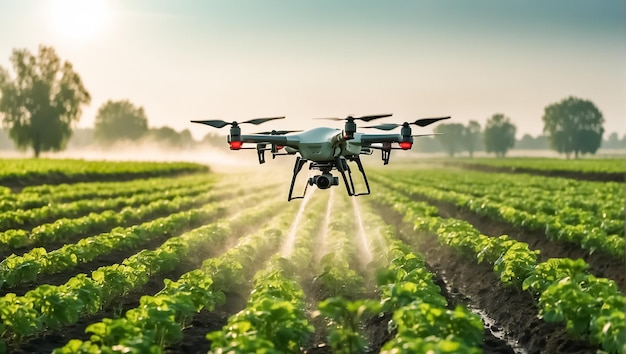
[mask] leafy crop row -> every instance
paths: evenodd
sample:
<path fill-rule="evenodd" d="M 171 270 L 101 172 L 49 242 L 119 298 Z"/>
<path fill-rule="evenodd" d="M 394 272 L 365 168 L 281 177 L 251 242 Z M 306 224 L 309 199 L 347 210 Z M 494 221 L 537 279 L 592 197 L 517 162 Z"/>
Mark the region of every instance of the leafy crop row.
<path fill-rule="evenodd" d="M 185 173 L 200 172 L 206 172 L 208 167 L 200 164 L 180 162 L 139 162 L 135 161 L 121 162 L 50 159 L 41 159 L 0 159 L 0 183 L 16 183 L 22 185 L 36 184 L 41 181 L 69 182 L 93 179 L 110 179 L 134 177 L 152 177 Z"/>
<path fill-rule="evenodd" d="M 364 278 L 356 270 L 359 260 L 358 247 L 355 240 L 357 234 L 352 209 L 348 202 L 348 198 L 343 194 L 335 193 L 333 201 L 329 206 L 331 218 L 324 239 L 324 245 L 325 255 L 321 257 L 319 264 L 321 272 L 315 279 L 320 285 L 320 292 L 319 297 L 323 299 L 330 296 L 341 296 L 352 299 L 364 293 Z"/>
<path fill-rule="evenodd" d="M 412 353 L 433 351 L 443 353 L 481 353 L 484 327 L 480 317 L 459 306 L 449 310 L 447 301 L 441 293 L 441 289 L 432 281 L 433 275 L 428 269 L 424 260 L 413 252 L 406 244 L 399 240 L 394 227 L 385 224 L 381 217 L 369 208 L 363 208 L 362 211 L 371 245 L 378 257 L 374 260 L 377 270 L 377 282 L 381 297 L 380 302 L 382 310 L 393 314 L 393 318 L 389 325 L 389 331 L 395 331 L 395 337 L 383 346 L 381 353 Z"/>
<path fill-rule="evenodd" d="M 607 214 L 604 218 L 620 220 L 624 218 L 624 207 L 622 202 L 623 184 L 610 182 L 591 182 L 560 178 L 554 178 L 526 175 L 497 174 L 467 171 L 461 173 L 451 170 L 428 170 L 422 174 L 416 175 L 407 171 L 394 171 L 393 175 L 394 179 L 398 178 L 445 191 L 451 191 L 476 197 L 487 197 L 490 201 L 507 202 L 512 206 L 529 211 L 534 211 L 557 215 L 564 209 L 578 209 L 584 213 Z"/>
<path fill-rule="evenodd" d="M 538 251 L 531 251 L 526 243 L 519 242 L 506 236 L 490 237 L 481 234 L 469 223 L 454 219 L 444 219 L 434 215 L 432 207 L 412 200 L 399 193 L 388 190 L 382 194 L 381 202 L 392 207 L 397 211 L 405 215 L 405 221 L 412 223 L 416 231 L 425 231 L 436 235 L 440 243 L 462 252 L 468 253 L 474 256 L 477 262 L 486 262 L 492 265 L 503 283 L 515 285 L 525 290 L 531 290 L 537 298 L 541 317 L 548 322 L 565 322 L 567 329 L 575 335 L 588 338 L 593 343 L 601 345 L 604 350 L 614 353 L 620 353 L 626 345 L 624 315 L 625 300 L 614 281 L 595 277 L 586 272 L 588 266 L 583 260 L 551 259 L 542 263 L 537 263 L 536 258 Z"/>
<path fill-rule="evenodd" d="M 282 214 L 269 223 L 265 228 L 243 238 L 238 245 L 230 249 L 220 257 L 206 259 L 200 268 L 184 274 L 178 281 L 165 280 L 165 288 L 154 296 L 142 296 L 139 307 L 127 311 L 125 317 L 118 319 L 105 319 L 88 327 L 87 332 L 92 333 L 91 341 L 70 340 L 66 346 L 55 350 L 55 353 L 97 353 L 118 350 L 125 352 L 161 353 L 164 345 L 182 339 L 182 330 L 193 314 L 203 309 L 211 310 L 219 303 L 223 303 L 225 299 L 224 292 L 235 286 L 246 284 L 248 274 L 256 263 L 271 249 L 276 247 L 283 235 L 277 228 L 284 228 L 284 223 L 289 221 L 295 214 L 290 210 L 282 210 Z M 223 233 L 230 234 L 229 222 L 220 222 L 215 226 Z M 250 215 L 240 215 L 240 220 L 251 221 Z M 267 213 L 256 213 L 267 218 Z M 256 222 L 261 221 L 256 217 Z"/>
<path fill-rule="evenodd" d="M 88 199 L 64 203 L 54 203 L 37 208 L 29 209 L 23 209 L 7 211 L 0 214 L 0 229 L 6 230 L 7 229 L 22 228 L 32 225 L 36 225 L 53 220 L 81 217 L 93 212 L 100 212 L 108 210 L 113 210 L 118 211 L 124 207 L 137 206 L 154 201 L 164 199 L 170 199 L 202 193 L 211 189 L 213 183 L 208 183 L 203 185 L 191 186 L 185 186 L 172 190 L 164 190 L 153 192 L 138 193 L 130 198 L 125 196 L 108 199 Z"/>
<path fill-rule="evenodd" d="M 21 256 L 12 255 L 0 262 L 0 287 L 5 284 L 9 286 L 14 286 L 20 283 L 34 281 L 42 275 L 56 273 L 74 267 L 78 264 L 89 262 L 97 257 L 108 253 L 116 249 L 133 248 L 159 235 L 166 235 L 178 233 L 189 227 L 197 226 L 207 220 L 215 219 L 224 213 L 224 208 L 219 206 L 219 201 L 194 210 L 193 213 L 183 211 L 153 220 L 142 224 L 124 228 L 118 227 L 109 232 L 94 236 L 85 238 L 74 244 L 67 244 L 56 250 L 48 252 L 43 248 L 36 248 Z M 172 210 L 180 210 L 177 203 Z"/>
<path fill-rule="evenodd" d="M 311 216 L 297 225 L 294 251 L 282 258 L 278 254 L 271 258 L 266 267 L 255 274 L 253 288 L 245 308 L 229 318 L 222 330 L 210 333 L 206 336 L 212 343 L 212 353 L 237 353 L 270 352 L 299 353 L 314 329 L 307 319 L 304 293 L 297 280 L 297 275 L 309 272 L 313 259 L 313 255 L 315 235 L 324 213 L 321 212 L 326 200 L 319 198 L 306 206 L 306 213 Z"/>
<path fill-rule="evenodd" d="M 170 191 L 197 186 L 214 184 L 216 179 L 214 175 L 206 174 L 195 174 L 178 178 L 160 178 L 142 179 L 123 182 L 92 182 L 55 185 L 39 185 L 26 187 L 19 193 L 4 195 L 0 202 L 0 212 L 38 208 L 55 203 L 64 203 L 76 201 L 83 199 L 107 199 L 124 197 L 130 198 L 139 194 L 155 193 L 161 191 Z"/>
<path fill-rule="evenodd" d="M 116 299 L 145 284 L 152 274 L 172 270 L 187 255 L 195 249 L 207 249 L 206 245 L 219 244 L 230 234 L 230 230 L 221 226 L 223 222 L 216 222 L 169 239 L 154 251 L 144 250 L 126 259 L 122 263 L 98 268 L 90 277 L 84 274 L 79 274 L 60 286 L 43 285 L 20 296 L 10 293 L 0 299 L 0 315 L 3 322 L 0 326 L 2 337 L 18 341 L 27 336 L 39 332 L 45 328 L 56 328 L 76 322 L 79 316 L 96 312 Z M 271 208 L 260 212 L 254 209 L 247 213 L 243 212 L 232 217 L 232 226 L 243 227 L 249 222 L 257 222 L 274 212 Z M 255 202 L 262 196 L 254 195 L 241 201 Z M 186 212 L 190 220 L 196 217 L 197 211 L 193 210 Z"/>
<path fill-rule="evenodd" d="M 276 352 L 281 353 L 298 353 L 314 330 L 313 326 L 309 324 L 305 310 L 304 293 L 292 274 L 288 274 L 287 260 L 279 257 L 274 257 L 267 267 L 254 276 L 254 287 L 247 302 L 246 308 L 230 317 L 227 323 L 221 331 L 209 333 L 207 337 L 212 343 L 212 353 L 218 354 L 227 353 L 233 354 L 238 353 Z"/>
<path fill-rule="evenodd" d="M 170 193 L 160 192 L 128 198 L 113 199 L 106 201 L 95 201 L 75 202 L 56 206 L 17 212 L 13 212 L 14 219 L 4 219 L 4 221 L 19 223 L 34 223 L 40 220 L 53 218 L 52 214 L 62 215 L 68 210 L 73 210 L 76 214 L 85 216 L 74 218 L 68 217 L 58 218 L 54 222 L 37 226 L 30 231 L 19 229 L 12 229 L 0 233 L 0 249 L 23 247 L 39 243 L 46 243 L 70 240 L 73 235 L 87 235 L 117 226 L 139 222 L 144 219 L 196 206 L 220 196 L 219 192 L 206 193 L 212 189 L 211 185 L 192 188 L 179 189 Z M 98 214 L 92 212 L 98 209 L 104 209 Z"/>
<path fill-rule="evenodd" d="M 497 167 L 505 167 L 513 170 L 522 168 L 543 171 L 560 171 L 606 173 L 626 173 L 626 168 L 623 159 L 614 158 L 606 159 L 592 158 L 594 159 L 584 159 L 568 160 L 549 158 L 510 158 L 504 159 L 482 158 L 461 159 L 456 158 L 446 160 L 446 162 L 454 164 L 475 166 L 476 165 L 483 165 Z"/>
<path fill-rule="evenodd" d="M 481 197 L 460 193 L 449 190 L 442 190 L 423 181 L 418 185 L 408 181 L 402 182 L 393 182 L 389 179 L 376 176 L 372 180 L 389 184 L 396 188 L 400 188 L 410 195 L 421 196 L 437 200 L 445 201 L 495 219 L 499 219 L 515 225 L 532 230 L 543 231 L 549 238 L 574 243 L 590 251 L 601 250 L 616 257 L 623 257 L 624 253 L 623 220 L 609 219 L 605 220 L 602 215 L 598 215 L 586 212 L 584 218 L 579 215 L 583 214 L 576 209 L 568 208 L 563 209 L 558 215 L 552 215 L 538 211 L 527 211 L 513 208 L 506 201 L 500 202 L 492 201 L 489 196 Z M 607 231 L 621 232 L 621 234 L 608 234 Z M 532 195 L 527 195 L 526 200 L 534 199 Z M 618 225 L 622 225 L 620 230 Z"/>

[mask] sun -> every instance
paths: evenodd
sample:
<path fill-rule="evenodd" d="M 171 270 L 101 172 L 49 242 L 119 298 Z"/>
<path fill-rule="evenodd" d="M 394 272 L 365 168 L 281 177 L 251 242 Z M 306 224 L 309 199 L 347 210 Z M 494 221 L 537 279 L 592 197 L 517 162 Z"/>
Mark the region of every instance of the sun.
<path fill-rule="evenodd" d="M 92 39 L 102 32 L 109 19 L 110 12 L 106 0 L 51 0 L 49 10 L 49 15 L 53 26 L 56 31 L 64 37 L 71 39 Z"/>

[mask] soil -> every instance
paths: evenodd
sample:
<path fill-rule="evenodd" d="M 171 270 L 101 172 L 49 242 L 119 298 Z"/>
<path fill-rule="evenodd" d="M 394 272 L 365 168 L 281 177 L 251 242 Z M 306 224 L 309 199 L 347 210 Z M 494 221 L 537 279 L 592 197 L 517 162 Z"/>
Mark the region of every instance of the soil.
<path fill-rule="evenodd" d="M 489 265 L 476 264 L 474 260 L 459 254 L 448 248 L 440 246 L 433 235 L 422 233 L 416 234 L 410 225 L 403 223 L 401 216 L 388 208 L 378 205 L 384 221 L 397 227 L 400 237 L 423 255 L 448 301 L 451 308 L 459 304 L 480 312 L 487 323 L 483 348 L 484 353 L 596 353 L 597 348 L 584 341 L 577 341 L 569 336 L 562 325 L 547 323 L 537 318 L 538 310 L 531 295 L 516 288 L 503 286 Z M 555 257 L 584 258 L 590 265 L 592 273 L 615 280 L 624 292 L 624 261 L 611 258 L 599 253 L 589 255 L 573 245 L 547 240 L 544 235 L 533 233 L 462 210 L 451 204 L 429 201 L 438 207 L 442 216 L 462 219 L 471 223 L 485 235 L 494 236 L 505 234 L 529 244 L 532 249 L 541 249 L 540 260 Z M 140 297 L 145 294 L 154 294 L 161 290 L 165 278 L 176 279 L 185 272 L 199 266 L 200 259 L 189 257 L 173 272 L 153 276 L 146 285 L 121 298 L 118 302 L 96 315 L 81 318 L 78 323 L 58 330 L 50 330 L 26 340 L 22 344 L 8 343 L 10 353 L 50 353 L 53 349 L 65 345 L 69 339 L 89 340 L 89 335 L 84 332 L 88 325 L 106 318 L 118 318 L 128 310 L 138 306 Z M 228 317 L 244 308 L 250 290 L 242 287 L 227 294 L 225 304 L 219 306 L 213 311 L 202 311 L 194 316 L 189 325 L 183 331 L 183 341 L 165 348 L 167 353 L 206 353 L 210 348 L 210 343 L 206 338 L 207 333 L 221 329 L 227 322 Z M 370 353 L 377 352 L 395 334 L 389 332 L 387 327 L 391 314 L 366 318 L 363 323 L 365 332 L 370 340 Z M 101 265 L 116 263 L 136 251 L 125 250 L 113 252 L 71 271 L 45 277 L 45 283 L 51 284 L 62 283 L 77 272 L 89 272 Z M 325 324 L 321 318 L 311 320 L 317 330 L 304 352 L 319 354 L 333 352 L 325 343 Z M 312 311 L 321 295 L 310 278 L 302 283 L 308 296 L 308 303 Z M 160 238 L 142 247 L 154 248 L 164 240 Z M 226 242 L 220 248 L 212 251 L 217 255 L 232 244 Z M 22 292 L 34 287 L 32 285 L 10 290 Z M 371 292 L 365 296 L 374 297 L 375 293 Z M 208 255 L 204 249 L 201 254 Z"/>
<path fill-rule="evenodd" d="M 591 254 L 574 243 L 549 240 L 545 234 L 516 227 L 504 222 L 491 219 L 486 216 L 482 216 L 470 211 L 461 209 L 453 204 L 425 198 L 413 198 L 416 200 L 425 201 L 439 209 L 439 214 L 444 217 L 464 220 L 470 223 L 484 235 L 496 237 L 502 235 L 507 235 L 519 241 L 527 243 L 531 250 L 541 250 L 537 261 L 542 262 L 550 258 L 559 258 L 582 259 L 590 265 L 589 272 L 596 276 L 614 280 L 617 284 L 622 293 L 626 293 L 626 259 L 620 259 L 600 251 Z"/>
<path fill-rule="evenodd" d="M 449 248 L 440 246 L 435 236 L 427 233 L 416 233 L 410 225 L 402 222 L 402 216 L 388 208 L 380 207 L 386 222 L 397 226 L 404 241 L 414 246 L 449 291 L 449 296 L 458 302 L 485 315 L 490 323 L 488 327 L 490 332 L 504 338 L 508 345 L 491 349 L 491 338 L 486 336 L 484 352 L 501 353 L 513 352 L 528 353 L 596 353 L 598 348 L 584 341 L 575 340 L 567 334 L 563 325 L 544 322 L 537 317 L 538 311 L 534 300 L 529 292 L 524 292 L 512 286 L 504 286 L 496 276 L 491 266 L 484 264 L 477 264 L 474 259 L 460 254 Z M 484 223 L 482 232 L 488 235 L 500 235 L 497 225 L 493 229 L 489 229 L 488 223 Z"/>

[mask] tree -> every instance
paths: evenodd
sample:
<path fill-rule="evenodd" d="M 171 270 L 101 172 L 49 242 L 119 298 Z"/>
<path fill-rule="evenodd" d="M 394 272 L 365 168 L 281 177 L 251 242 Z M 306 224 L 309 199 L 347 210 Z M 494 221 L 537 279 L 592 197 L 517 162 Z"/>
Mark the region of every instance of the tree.
<path fill-rule="evenodd" d="M 156 142 L 164 144 L 168 147 L 172 147 L 181 148 L 183 144 L 182 137 L 180 134 L 170 127 L 164 126 L 165 127 L 150 129 L 149 132 L 149 137 Z"/>
<path fill-rule="evenodd" d="M 515 145 L 516 126 L 512 124 L 510 119 L 502 114 L 495 114 L 487 120 L 486 126 L 484 132 L 484 140 L 485 148 L 488 153 L 493 152 L 495 153 L 497 157 L 504 157 L 509 149 Z"/>
<path fill-rule="evenodd" d="M 194 146 L 196 142 L 188 128 L 179 133 L 181 141 L 181 147 L 186 148 L 190 148 Z"/>
<path fill-rule="evenodd" d="M 602 147 L 608 149 L 617 149 L 621 148 L 621 143 L 617 132 L 612 132 L 607 138 L 607 140 L 603 142 Z"/>
<path fill-rule="evenodd" d="M 562 101 L 547 106 L 544 110 L 544 114 L 542 118 L 544 123 L 544 133 L 548 134 L 551 147 L 560 153 L 564 153 L 568 159 L 573 151 L 576 159 L 581 154 L 589 153 L 594 155 L 601 144 L 604 131 L 603 125 L 604 121 L 602 114 L 594 104 L 590 101 L 570 96 Z"/>
<path fill-rule="evenodd" d="M 540 135 L 535 138 L 528 134 L 524 134 L 522 138 L 516 142 L 515 147 L 516 149 L 533 150 L 544 150 L 549 149 L 549 144 L 548 140 L 546 136 Z"/>
<path fill-rule="evenodd" d="M 72 133 L 72 123 L 77 122 L 82 112 L 81 106 L 89 103 L 91 99 L 90 95 L 83 85 L 79 76 L 68 61 L 62 62 L 52 47 L 40 46 L 37 56 L 32 55 L 27 49 L 14 49 L 10 60 L 16 75 L 13 80 L 5 69 L 0 68 L 0 111 L 3 115 L 3 126 L 9 130 L 9 135 L 19 149 L 33 148 L 35 157 L 39 156 L 42 151 L 58 151 L 64 149 Z"/>
<path fill-rule="evenodd" d="M 453 157 L 456 153 L 461 151 L 463 144 L 465 128 L 462 124 L 458 123 L 450 123 L 446 124 L 439 124 L 433 131 L 442 135 L 435 136 L 450 157 Z"/>
<path fill-rule="evenodd" d="M 474 151 L 476 151 L 477 145 L 480 140 L 481 128 L 480 124 L 476 121 L 471 120 L 468 124 L 464 129 L 464 135 L 463 144 L 466 149 L 469 153 L 470 157 L 474 157 L 473 156 Z"/>
<path fill-rule="evenodd" d="M 144 136 L 148 131 L 148 121 L 144 111 L 143 107 L 136 107 L 127 100 L 117 101 L 109 100 L 100 107 L 95 118 L 94 135 L 95 140 L 105 144 L 120 141 L 136 141 Z"/>

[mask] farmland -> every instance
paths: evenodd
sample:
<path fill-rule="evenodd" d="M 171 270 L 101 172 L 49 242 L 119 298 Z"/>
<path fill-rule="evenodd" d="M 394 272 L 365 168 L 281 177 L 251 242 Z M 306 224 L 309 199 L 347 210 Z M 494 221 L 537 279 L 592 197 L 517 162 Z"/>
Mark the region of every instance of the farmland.
<path fill-rule="evenodd" d="M 624 310 L 625 302 L 624 183 L 560 177 L 553 175 L 467 170 L 456 164 L 435 167 L 402 164 L 368 168 L 373 195 L 350 199 L 341 186 L 324 191 L 310 190 L 305 199 L 286 203 L 287 178 L 254 173 L 254 184 L 247 173 L 220 174 L 195 164 L 125 163 L 89 164 L 84 161 L 48 160 L 34 167 L 32 160 L 0 162 L 7 169 L 0 177 L 0 234 L 0 353 L 103 353 L 254 352 L 279 353 L 417 353 L 431 350 L 438 353 L 571 353 L 622 352 L 626 341 Z M 612 167 L 605 170 L 590 166 L 592 173 L 620 173 Z"/>

